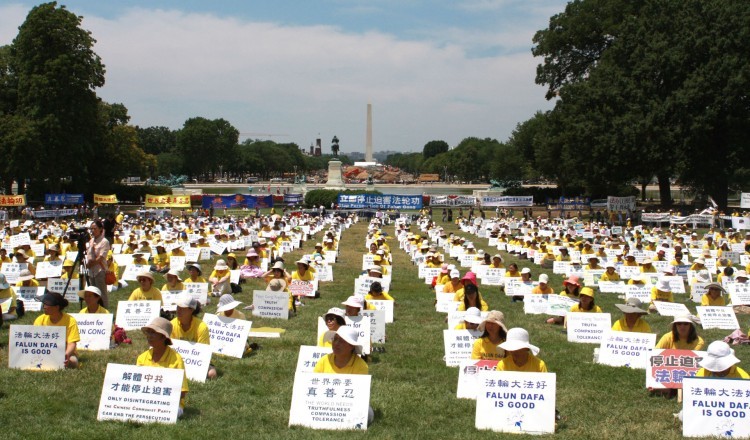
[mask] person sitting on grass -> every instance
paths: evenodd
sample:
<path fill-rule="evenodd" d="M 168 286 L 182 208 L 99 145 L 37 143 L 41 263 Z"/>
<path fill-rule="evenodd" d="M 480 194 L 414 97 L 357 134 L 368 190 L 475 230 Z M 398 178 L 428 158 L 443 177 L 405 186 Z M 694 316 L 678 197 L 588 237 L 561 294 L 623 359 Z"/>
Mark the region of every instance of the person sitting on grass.
<path fill-rule="evenodd" d="M 395 299 L 386 292 L 384 292 L 381 283 L 376 281 L 371 284 L 368 294 L 365 296 L 365 300 L 381 300 L 394 301 L 395 304 Z M 368 309 L 375 310 L 374 306 L 368 306 Z"/>
<path fill-rule="evenodd" d="M 62 311 L 67 307 L 69 303 L 61 294 L 54 292 L 46 291 L 41 299 L 44 314 L 37 317 L 34 322 L 34 326 L 61 326 L 66 328 L 66 344 L 64 364 L 66 368 L 76 369 L 79 364 L 77 352 L 77 344 L 80 340 L 79 332 L 76 320 L 70 315 Z"/>
<path fill-rule="evenodd" d="M 471 359 L 495 360 L 501 360 L 505 355 L 505 351 L 499 348 L 500 344 L 506 341 L 507 334 L 508 330 L 504 322 L 504 313 L 494 310 L 489 312 L 486 318 L 481 322 L 476 329 L 482 333 L 480 338 L 474 341 L 473 345 Z"/>
<path fill-rule="evenodd" d="M 345 318 L 345 311 L 339 308 L 335 307 L 329 309 L 326 313 L 323 318 L 328 331 L 322 333 L 318 339 L 317 346 L 322 347 L 332 347 L 332 342 L 336 332 L 340 327 L 346 325 Z"/>
<path fill-rule="evenodd" d="M 162 286 L 161 291 L 178 291 L 185 290 L 185 287 L 179 275 L 179 270 L 172 268 L 166 273 L 166 283 Z"/>
<path fill-rule="evenodd" d="M 547 367 L 543 360 L 539 359 L 537 356 L 540 351 L 539 348 L 529 343 L 529 334 L 524 328 L 513 328 L 508 331 L 506 339 L 503 343 L 499 344 L 498 348 L 504 350 L 507 354 L 498 363 L 496 367 L 496 371 L 535 372 L 542 373 L 547 372 Z"/>
<path fill-rule="evenodd" d="M 187 271 L 188 269 L 189 277 L 183 281 L 186 283 L 207 283 L 206 279 L 202 275 L 202 269 L 199 263 L 188 263 L 186 266 Z"/>
<path fill-rule="evenodd" d="M 111 313 L 107 309 L 103 307 L 103 302 L 101 298 L 101 292 L 99 288 L 95 286 L 88 286 L 77 294 L 84 300 L 85 306 L 81 309 L 79 313 L 86 314 L 107 314 Z"/>
<path fill-rule="evenodd" d="M 481 311 L 476 307 L 469 307 L 464 314 L 463 319 L 460 323 L 455 326 L 454 330 L 477 330 L 479 325 L 482 321 L 481 315 Z"/>
<path fill-rule="evenodd" d="M 149 272 L 142 272 L 138 274 L 136 279 L 139 284 L 138 288 L 134 289 L 127 301 L 133 301 L 156 300 L 163 302 L 161 292 L 153 285 L 154 281 L 153 275 Z"/>
<path fill-rule="evenodd" d="M 690 315 L 676 316 L 671 324 L 671 331 L 663 335 L 654 348 L 661 349 L 700 350 L 704 349 L 705 341 L 698 335 L 696 327 Z"/>
<path fill-rule="evenodd" d="M 651 332 L 651 328 L 646 321 L 642 319 L 642 315 L 648 314 L 645 310 L 641 309 L 642 303 L 638 298 L 630 297 L 632 298 L 627 299 L 625 304 L 616 304 L 615 306 L 623 312 L 624 316 L 613 324 L 612 329 L 614 331 L 649 333 Z"/>
<path fill-rule="evenodd" d="M 171 321 L 172 325 L 171 338 L 210 345 L 210 336 L 208 326 L 197 316 L 201 311 L 200 303 L 186 292 L 178 296 L 176 307 L 176 317 Z M 212 365 L 210 365 L 207 374 L 207 379 L 213 379 L 217 377 L 217 369 Z"/>
<path fill-rule="evenodd" d="M 744 370 L 737 365 L 741 362 L 735 355 L 735 351 L 726 343 L 722 341 L 714 341 L 708 347 L 706 356 L 699 362 L 700 370 L 696 373 L 696 377 L 724 378 L 733 379 L 750 379 L 750 375 Z"/>
<path fill-rule="evenodd" d="M 17 296 L 14 290 L 7 281 L 5 274 L 0 273 L 0 303 L 10 299 L 10 303 L 5 312 L 2 312 L 2 320 L 0 320 L 0 325 L 4 321 L 11 321 L 17 319 Z"/>
<path fill-rule="evenodd" d="M 711 283 L 706 286 L 706 293 L 702 295 L 701 302 L 701 306 L 726 306 L 725 297 L 722 295 L 726 293 L 726 291 L 720 284 L 716 283 Z"/>
<path fill-rule="evenodd" d="M 488 311 L 489 307 L 482 297 L 476 285 L 472 283 L 466 283 L 464 289 L 464 295 L 462 300 L 458 307 L 458 311 L 465 311 L 472 307 L 476 307 L 483 311 Z"/>

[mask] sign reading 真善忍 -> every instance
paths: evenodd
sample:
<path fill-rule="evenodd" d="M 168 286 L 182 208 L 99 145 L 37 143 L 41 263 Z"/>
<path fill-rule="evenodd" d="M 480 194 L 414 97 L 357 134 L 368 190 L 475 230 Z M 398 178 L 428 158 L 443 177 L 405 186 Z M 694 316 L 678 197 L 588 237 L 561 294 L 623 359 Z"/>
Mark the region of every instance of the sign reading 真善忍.
<path fill-rule="evenodd" d="M 371 380 L 371 375 L 355 374 L 339 374 L 299 373 L 295 376 L 290 412 L 289 425 L 297 425 L 304 426 L 314 429 L 351 430 L 367 430 Z"/>

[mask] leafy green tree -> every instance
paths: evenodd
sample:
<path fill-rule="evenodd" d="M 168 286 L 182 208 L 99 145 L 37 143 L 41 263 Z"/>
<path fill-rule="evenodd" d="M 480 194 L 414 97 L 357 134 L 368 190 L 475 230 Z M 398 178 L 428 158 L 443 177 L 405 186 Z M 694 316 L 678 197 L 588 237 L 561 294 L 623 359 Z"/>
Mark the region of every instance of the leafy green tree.
<path fill-rule="evenodd" d="M 425 144 L 423 148 L 423 155 L 425 160 L 429 159 L 439 154 L 444 153 L 449 151 L 449 146 L 447 142 L 440 140 L 434 140 Z"/>
<path fill-rule="evenodd" d="M 136 127 L 139 139 L 139 144 L 144 151 L 150 154 L 158 155 L 175 151 L 176 147 L 176 133 L 167 127 L 161 126 L 154 126 L 144 128 Z"/>
<path fill-rule="evenodd" d="M 224 119 L 211 120 L 201 117 L 187 119 L 182 128 L 177 134 L 176 150 L 183 159 L 183 168 L 185 173 L 192 177 L 196 176 L 213 175 L 222 167 L 229 168 L 234 160 L 234 146 L 238 143 L 239 131 Z"/>

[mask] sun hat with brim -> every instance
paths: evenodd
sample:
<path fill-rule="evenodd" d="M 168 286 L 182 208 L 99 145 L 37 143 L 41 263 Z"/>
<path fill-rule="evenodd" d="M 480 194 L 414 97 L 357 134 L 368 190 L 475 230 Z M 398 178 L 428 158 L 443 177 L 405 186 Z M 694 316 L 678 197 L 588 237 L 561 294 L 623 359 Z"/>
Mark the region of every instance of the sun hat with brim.
<path fill-rule="evenodd" d="M 19 249 L 15 251 L 16 256 L 20 256 L 19 255 L 25 258 L 28 258 L 28 256 L 24 250 L 23 249 Z"/>
<path fill-rule="evenodd" d="M 78 292 L 78 295 L 80 298 L 84 298 L 86 292 L 90 292 L 95 294 L 101 297 L 102 294 L 100 289 L 98 287 L 94 286 L 87 286 L 85 289 Z"/>
<path fill-rule="evenodd" d="M 184 293 L 179 294 L 176 301 L 176 306 L 182 308 L 189 308 L 195 310 L 198 305 L 198 301 L 194 298 L 187 292 L 182 292 Z"/>
<path fill-rule="evenodd" d="M 253 249 L 251 249 L 246 253 L 246 257 L 249 258 L 251 258 L 258 257 L 258 256 L 257 252 Z"/>
<path fill-rule="evenodd" d="M 669 282 L 669 281 L 663 279 L 658 281 L 656 285 L 656 289 L 662 292 L 671 292 L 672 290 L 671 286 Z"/>
<path fill-rule="evenodd" d="M 450 278 L 460 278 L 460 271 L 456 269 L 454 269 L 450 271 Z"/>
<path fill-rule="evenodd" d="M 461 280 L 465 282 L 467 281 L 476 286 L 477 285 L 476 276 L 473 272 L 470 271 L 465 274 Z"/>
<path fill-rule="evenodd" d="M 463 317 L 463 321 L 468 322 L 474 324 L 480 324 L 482 321 L 481 312 L 478 308 L 474 307 L 469 307 L 465 312 Z"/>
<path fill-rule="evenodd" d="M 266 290 L 269 291 L 281 291 L 285 289 L 287 285 L 286 281 L 282 279 L 274 278 L 276 279 L 273 279 L 269 282 Z"/>
<path fill-rule="evenodd" d="M 342 305 L 352 307 L 358 308 L 362 309 L 364 305 L 363 298 L 360 296 L 352 295 L 354 296 L 349 296 L 346 301 L 341 303 Z"/>
<path fill-rule="evenodd" d="M 5 275 L 5 274 L 0 273 L 0 289 L 8 289 L 10 286 Z"/>
<path fill-rule="evenodd" d="M 694 260 L 694 264 L 698 264 L 705 265 L 705 260 L 702 258 L 698 258 Z"/>
<path fill-rule="evenodd" d="M 354 328 L 345 324 L 344 326 L 339 327 L 336 333 L 339 337 L 347 343 L 353 346 L 355 354 L 361 354 L 363 349 L 362 344 L 358 342 L 359 336 L 359 332 Z"/>
<path fill-rule="evenodd" d="M 445 274 L 450 272 L 449 271 L 448 264 L 442 264 L 441 267 L 441 273 Z"/>
<path fill-rule="evenodd" d="M 625 304 L 614 304 L 618 309 L 624 313 L 628 313 L 647 314 L 645 310 L 641 309 L 642 303 L 638 298 L 630 298 L 626 300 Z"/>
<path fill-rule="evenodd" d="M 579 287 L 581 286 L 579 277 L 574 275 L 572 275 L 566 280 L 562 283 L 564 286 L 570 284 Z"/>
<path fill-rule="evenodd" d="M 647 258 L 648 259 L 644 259 L 641 263 L 641 265 L 648 265 L 653 263 L 652 260 Z"/>
<path fill-rule="evenodd" d="M 525 268 L 524 268 L 519 272 L 522 274 L 529 274 L 531 273 L 531 269 L 527 267 Z"/>
<path fill-rule="evenodd" d="M 512 328 L 507 333 L 506 340 L 497 347 L 509 352 L 525 349 L 529 349 L 533 355 L 537 355 L 541 351 L 538 347 L 529 343 L 529 334 L 524 328 Z"/>
<path fill-rule="evenodd" d="M 239 306 L 242 302 L 235 300 L 231 294 L 223 294 L 220 298 L 218 302 L 217 309 L 217 313 L 225 312 L 233 309 Z"/>
<path fill-rule="evenodd" d="M 500 254 L 497 254 L 493 255 L 492 259 L 499 259 L 502 263 L 503 259 L 502 256 Z"/>
<path fill-rule="evenodd" d="M 272 267 L 272 270 L 276 270 L 276 269 L 280 270 L 284 270 L 284 263 L 280 261 L 276 261 Z"/>
<path fill-rule="evenodd" d="M 376 265 L 374 265 L 368 267 L 368 272 L 372 272 L 381 273 L 382 275 L 382 270 L 380 266 Z"/>
<path fill-rule="evenodd" d="M 150 271 L 145 271 L 137 274 L 136 279 L 137 280 L 141 278 L 147 278 L 151 280 L 153 283 L 154 279 L 154 278 Z"/>
<path fill-rule="evenodd" d="M 302 259 L 295 261 L 295 264 L 302 264 L 308 266 L 309 266 L 309 262 L 303 259 Z"/>
<path fill-rule="evenodd" d="M 228 270 L 229 268 L 225 260 L 221 259 L 220 259 L 218 260 L 217 260 L 214 270 Z"/>
<path fill-rule="evenodd" d="M 202 274 L 202 270 L 201 266 L 197 263 L 189 263 L 186 265 L 186 269 L 188 269 L 193 268 L 198 271 L 199 275 Z"/>
<path fill-rule="evenodd" d="M 693 319 L 690 315 L 677 315 L 679 316 L 675 316 L 671 324 L 684 323 L 688 323 L 694 326 L 695 326 L 695 323 Z"/>
<path fill-rule="evenodd" d="M 182 281 L 182 280 L 179 274 L 179 270 L 175 269 L 176 268 L 171 268 L 167 273 L 167 275 L 169 275 L 177 277 L 178 281 Z"/>
<path fill-rule="evenodd" d="M 547 284 L 549 282 L 549 278 L 547 274 L 540 274 L 538 278 L 538 282 Z"/>
<path fill-rule="evenodd" d="M 482 320 L 477 329 L 478 331 L 483 332 L 485 331 L 485 327 L 486 323 L 491 322 L 496 324 L 500 326 L 505 332 L 507 335 L 508 329 L 504 322 L 504 315 L 501 311 L 493 310 L 488 313 L 487 317 Z"/>
<path fill-rule="evenodd" d="M 700 366 L 711 372 L 722 372 L 730 368 L 741 361 L 736 357 L 733 349 L 726 343 L 722 341 L 713 341 L 708 347 L 706 351 L 706 355 L 699 363 Z"/>
<path fill-rule="evenodd" d="M 34 276 L 28 269 L 25 269 L 19 272 L 18 281 L 27 281 L 31 280 L 35 277 Z"/>
<path fill-rule="evenodd" d="M 332 307 L 334 308 L 331 308 L 325 313 L 324 318 L 330 315 L 339 316 L 337 317 L 345 318 L 345 312 L 343 309 L 336 307 Z"/>
<path fill-rule="evenodd" d="M 706 286 L 706 290 L 717 289 L 721 291 L 721 292 L 725 294 L 727 293 L 726 289 L 719 284 L 717 283 L 711 283 L 707 285 Z"/>
<path fill-rule="evenodd" d="M 166 338 L 165 343 L 167 345 L 172 345 L 171 337 L 172 329 L 172 325 L 170 321 L 164 318 L 160 317 L 155 317 L 150 323 L 140 329 L 145 334 L 147 329 L 151 330 L 157 333 L 162 335 Z"/>
<path fill-rule="evenodd" d="M 584 295 L 594 299 L 595 296 L 595 292 L 592 288 L 588 287 L 584 287 L 580 290 L 579 295 Z"/>

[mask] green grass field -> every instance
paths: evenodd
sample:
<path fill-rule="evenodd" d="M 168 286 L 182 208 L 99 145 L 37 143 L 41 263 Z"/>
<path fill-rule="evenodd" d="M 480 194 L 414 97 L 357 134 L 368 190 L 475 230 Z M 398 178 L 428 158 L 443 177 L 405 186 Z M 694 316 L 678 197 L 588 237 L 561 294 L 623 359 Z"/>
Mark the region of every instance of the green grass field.
<path fill-rule="evenodd" d="M 394 257 L 395 272 L 391 292 L 396 299 L 395 322 L 387 326 L 387 352 L 374 354 L 370 369 L 372 377 L 371 405 L 377 416 L 366 432 L 334 433 L 287 426 L 298 346 L 316 344 L 316 318 L 351 295 L 354 278 L 359 275 L 367 223 L 361 222 L 342 234 L 339 262 L 334 267 L 334 282 L 321 284 L 321 299 L 308 299 L 295 318 L 285 321 L 252 319 L 254 327 L 271 326 L 287 328 L 281 339 L 258 339 L 263 348 L 242 359 L 213 357 L 221 377 L 205 384 L 191 383 L 185 416 L 174 425 L 97 422 L 96 416 L 105 368 L 108 362 L 131 364 L 148 347 L 140 331 L 128 332 L 134 343 L 104 352 L 83 352 L 80 357 L 82 365 L 77 371 L 31 372 L 7 369 L 8 325 L 0 331 L 0 403 L 3 438 L 61 438 L 116 439 L 253 437 L 258 438 L 364 438 L 501 438 L 509 435 L 474 430 L 475 401 L 455 399 L 458 369 L 443 366 L 443 333 L 445 315 L 434 312 L 432 291 L 417 277 L 417 271 L 395 240 L 389 241 Z M 594 438 L 681 438 L 681 427 L 672 420 L 680 408 L 676 401 L 648 395 L 643 371 L 592 364 L 593 345 L 569 344 L 560 327 L 545 324 L 546 315 L 524 315 L 522 303 L 513 303 L 496 288 L 485 287 L 480 290 L 492 309 L 503 310 L 509 327 L 523 326 L 531 333 L 531 342 L 542 349 L 540 356 L 557 376 L 557 407 L 563 416 L 554 438 L 567 439 Z M 616 319 L 622 316 L 615 307 L 616 295 L 598 294 L 596 302 Z M 659 336 L 668 330 L 670 318 L 651 315 L 646 318 Z M 542 272 L 550 273 L 550 285 L 559 292 L 563 278 L 527 263 L 519 264 L 531 267 L 535 277 Z M 259 281 L 245 284 L 243 293 L 234 296 L 249 305 L 253 288 L 263 288 Z M 730 333 L 724 330 L 700 331 L 707 343 Z M 736 348 L 738 357 L 750 365 L 750 347 Z M 132 286 L 110 295 L 110 301 L 127 299 Z M 309 240 L 303 250 L 289 255 L 288 262 L 311 250 L 316 239 Z M 17 324 L 31 324 L 38 313 L 29 313 Z M 747 315 L 739 317 L 743 330 L 750 325 Z M 474 238 L 477 248 L 486 248 L 487 240 Z M 78 305 L 71 305 L 67 311 L 76 313 Z M 206 311 L 215 312 L 215 301 Z M 451 225 L 444 225 L 450 231 L 457 230 Z M 159 276 L 156 286 L 163 285 Z"/>

